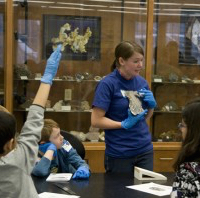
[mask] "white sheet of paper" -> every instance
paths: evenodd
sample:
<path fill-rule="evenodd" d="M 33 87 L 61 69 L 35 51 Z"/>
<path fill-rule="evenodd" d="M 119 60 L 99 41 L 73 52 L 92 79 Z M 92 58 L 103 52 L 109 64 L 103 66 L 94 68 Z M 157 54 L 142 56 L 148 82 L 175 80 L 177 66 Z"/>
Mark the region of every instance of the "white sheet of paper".
<path fill-rule="evenodd" d="M 56 173 L 51 173 L 47 179 L 45 180 L 48 182 L 54 182 L 58 181 L 56 182 L 63 181 L 69 181 L 71 179 L 72 175 L 72 173 L 58 173 L 54 174 Z"/>
<path fill-rule="evenodd" d="M 39 198 L 78 198 L 81 196 L 71 195 L 67 195 L 55 193 L 46 192 L 42 192 L 44 193 L 39 194 Z"/>
<path fill-rule="evenodd" d="M 136 190 L 145 192 L 151 194 L 153 194 L 159 196 L 163 196 L 170 195 L 172 191 L 172 187 L 171 186 L 167 186 L 158 184 L 151 182 L 149 183 L 147 183 L 138 185 L 126 186 L 128 188 Z"/>

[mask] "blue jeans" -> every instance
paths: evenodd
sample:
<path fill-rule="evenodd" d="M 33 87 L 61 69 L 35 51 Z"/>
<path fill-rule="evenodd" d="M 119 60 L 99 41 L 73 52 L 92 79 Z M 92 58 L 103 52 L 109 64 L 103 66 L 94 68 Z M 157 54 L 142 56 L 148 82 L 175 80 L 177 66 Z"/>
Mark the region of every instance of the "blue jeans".
<path fill-rule="evenodd" d="M 122 158 L 115 158 L 107 156 L 105 156 L 104 164 L 105 166 L 106 173 L 130 173 L 128 172 L 134 173 L 134 166 L 135 166 L 146 169 L 152 171 L 153 171 L 153 150 L 146 152 L 137 156 L 130 158 L 120 159 Z"/>

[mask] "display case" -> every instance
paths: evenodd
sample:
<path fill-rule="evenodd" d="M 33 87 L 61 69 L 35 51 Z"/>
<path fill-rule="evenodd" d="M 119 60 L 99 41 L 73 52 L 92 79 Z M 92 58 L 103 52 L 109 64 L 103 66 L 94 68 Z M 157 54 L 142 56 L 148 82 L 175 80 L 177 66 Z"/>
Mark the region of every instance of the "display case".
<path fill-rule="evenodd" d="M 7 29 L 6 33 L 7 38 L 6 43 L 5 63 L 6 67 L 1 67 L 1 73 L 0 84 L 6 92 L 6 107 L 16 115 L 18 126 L 18 130 L 20 130 L 26 118 L 28 109 L 35 95 L 49 55 L 59 42 L 65 41 L 62 56 L 58 73 L 54 81 L 46 108 L 45 118 L 51 118 L 58 122 L 63 130 L 71 132 L 77 132 L 84 143 L 86 150 L 86 158 L 95 172 L 102 172 L 105 146 L 104 142 L 100 143 L 95 142 L 103 141 L 103 131 L 96 129 L 90 128 L 91 110 L 94 91 L 99 81 L 111 71 L 110 67 L 114 59 L 114 48 L 122 40 L 135 41 L 145 49 L 145 56 L 144 69 L 140 75 L 146 78 L 158 104 L 150 121 L 149 126 L 154 147 L 154 157 L 155 171 L 172 171 L 172 165 L 180 147 L 181 135 L 177 126 L 181 119 L 181 112 L 187 102 L 200 95 L 200 61 L 199 44 L 200 8 L 198 0 L 149 0 L 145 1 L 129 0 L 60 0 L 26 1 L 8 1 L 7 8 Z M 92 137 L 84 139 L 89 132 L 97 132 L 102 135 L 97 137 L 94 133 Z M 97 160 L 101 162 L 101 167 L 92 167 L 97 165 Z M 0 42 L 0 49 L 4 48 L 4 43 Z M 8 14 L 13 12 L 13 16 Z"/>
<path fill-rule="evenodd" d="M 181 141 L 181 135 L 178 127 L 178 123 L 181 122 L 181 112 L 187 102 L 199 96 L 200 90 L 200 47 L 199 43 L 200 37 L 200 7 L 197 0 L 187 1 L 189 0 L 168 1 L 161 0 L 155 1 L 154 8 L 154 43 L 153 47 L 154 55 L 154 63 L 152 69 L 152 82 L 151 86 L 158 105 L 154 112 L 152 119 L 151 128 L 154 141 L 169 142 L 174 142 Z"/>
<path fill-rule="evenodd" d="M 62 52 L 62 57 L 57 75 L 54 80 L 48 102 L 46 106 L 45 118 L 50 118 L 59 123 L 61 129 L 68 131 L 76 136 L 83 141 L 95 142 L 104 141 L 104 134 L 102 130 L 91 128 L 91 113 L 92 103 L 96 86 L 99 81 L 111 71 L 111 65 L 114 60 L 114 50 L 116 46 L 120 41 L 124 40 L 137 41 L 145 50 L 146 44 L 146 26 L 147 14 L 146 3 L 135 1 L 106 1 L 86 0 L 80 1 L 76 0 L 54 1 L 47 1 L 14 1 L 14 61 L 14 82 L 13 91 L 14 95 L 13 106 L 13 111 L 18 120 L 18 129 L 21 128 L 26 118 L 27 112 L 39 85 L 41 77 L 44 71 L 46 60 L 60 41 L 63 45 Z M 141 75 L 145 76 L 145 68 Z"/>

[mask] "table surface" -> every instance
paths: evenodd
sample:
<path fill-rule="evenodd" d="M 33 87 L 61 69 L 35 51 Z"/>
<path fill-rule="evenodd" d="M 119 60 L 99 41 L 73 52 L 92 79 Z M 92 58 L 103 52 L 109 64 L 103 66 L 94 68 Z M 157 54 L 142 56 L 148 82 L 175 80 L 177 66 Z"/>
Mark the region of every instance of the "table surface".
<path fill-rule="evenodd" d="M 126 186 L 134 185 L 144 183 L 149 183 L 147 181 L 143 181 L 143 182 L 133 178 L 133 175 L 129 174 L 112 174 L 98 173 L 94 173 L 90 176 L 89 180 L 71 180 L 68 182 L 64 183 L 64 185 L 76 193 L 76 195 L 80 196 L 82 198 L 150 198 L 159 197 L 154 195 L 126 188 Z M 51 192 L 63 194 L 68 194 L 68 193 L 57 187 L 54 183 L 50 182 L 46 182 L 46 178 L 40 178 L 33 176 L 32 176 L 34 183 L 38 193 L 47 192 Z M 151 181 L 159 184 L 171 186 L 173 181 L 174 173 L 161 173 L 164 175 L 169 179 L 166 181 Z M 168 196 L 163 196 L 163 198 L 170 197 Z"/>

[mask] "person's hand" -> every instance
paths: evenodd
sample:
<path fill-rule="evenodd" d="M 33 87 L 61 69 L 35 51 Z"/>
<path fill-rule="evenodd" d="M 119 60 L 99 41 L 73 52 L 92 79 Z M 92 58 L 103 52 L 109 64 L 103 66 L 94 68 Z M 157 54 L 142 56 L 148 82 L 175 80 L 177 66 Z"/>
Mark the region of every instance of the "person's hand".
<path fill-rule="evenodd" d="M 130 109 L 128 109 L 128 118 L 127 118 L 123 121 L 121 123 L 122 128 L 127 129 L 129 129 L 133 127 L 138 121 L 142 119 L 147 112 L 149 110 L 144 110 L 144 111 L 137 115 L 136 116 L 131 113 Z"/>
<path fill-rule="evenodd" d="M 51 143 L 50 144 L 47 148 L 47 150 L 51 150 L 55 152 L 57 151 L 57 148 L 55 144 Z"/>
<path fill-rule="evenodd" d="M 150 90 L 144 89 L 142 89 L 137 92 L 142 95 L 142 100 L 147 103 L 148 107 L 151 109 L 155 108 L 157 104 L 152 92 Z"/>
<path fill-rule="evenodd" d="M 44 74 L 41 79 L 41 83 L 42 82 L 46 84 L 50 84 L 51 86 L 52 82 L 52 81 L 55 76 L 57 72 L 58 66 L 61 58 L 61 54 L 60 52 L 62 45 L 58 45 L 57 49 L 53 52 L 47 61 L 46 68 Z"/>
<path fill-rule="evenodd" d="M 81 166 L 81 168 L 80 166 L 74 174 L 72 178 L 75 179 L 85 179 L 89 178 L 90 174 L 90 172 L 88 168 L 84 166 Z"/>
<path fill-rule="evenodd" d="M 45 154 L 48 150 L 50 150 L 54 151 L 54 158 L 57 154 L 57 149 L 56 145 L 50 142 L 49 143 L 41 144 L 39 146 L 39 150 L 43 153 Z"/>

